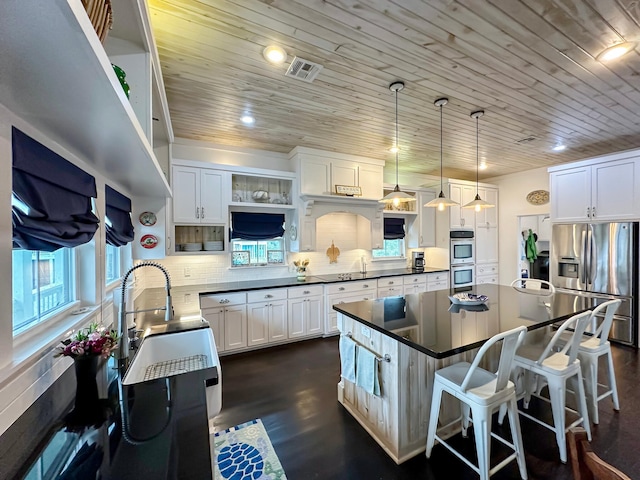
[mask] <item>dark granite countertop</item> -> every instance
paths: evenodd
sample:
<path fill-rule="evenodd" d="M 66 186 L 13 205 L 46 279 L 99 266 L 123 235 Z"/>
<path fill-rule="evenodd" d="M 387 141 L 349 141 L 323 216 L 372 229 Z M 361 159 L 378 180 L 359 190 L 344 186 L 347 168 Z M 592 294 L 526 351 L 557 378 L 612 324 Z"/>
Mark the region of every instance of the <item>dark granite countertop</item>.
<path fill-rule="evenodd" d="M 362 274 L 358 272 L 342 274 L 309 275 L 303 280 L 299 280 L 295 277 L 290 277 L 229 282 L 172 287 L 171 292 L 174 302 L 174 307 L 177 307 L 176 300 L 186 295 L 202 295 L 266 289 L 318 284 L 327 284 L 348 281 L 344 279 L 344 275 L 350 275 L 350 281 L 381 278 L 391 276 L 396 276 L 429 273 L 448 272 L 448 268 L 425 267 L 424 272 L 416 272 L 406 268 L 372 271 Z M 135 309 L 151 308 L 157 305 L 164 305 L 164 298 L 166 293 L 164 287 L 146 288 L 136 300 Z M 197 307 L 176 313 L 181 316 L 189 316 L 198 312 Z M 165 315 L 161 312 L 156 312 L 157 315 Z"/>
<path fill-rule="evenodd" d="M 451 304 L 448 296 L 460 290 L 443 290 L 334 305 L 335 310 L 432 357 L 443 358 L 479 347 L 493 335 L 523 325 L 532 330 L 563 320 L 574 314 L 588 309 L 585 298 L 575 294 L 557 292 L 552 296 L 541 296 L 519 292 L 508 286 L 484 284 L 475 286 L 467 290 L 490 297 L 486 305 L 475 307 L 463 307 Z"/>
<path fill-rule="evenodd" d="M 205 384 L 217 382 L 217 369 L 212 367 L 204 369 L 121 387 L 119 375 L 109 383 L 108 398 L 101 400 L 102 415 L 99 420 L 85 419 L 83 415 L 69 414 L 68 409 L 58 420 L 54 421 L 47 435 L 49 440 L 41 444 L 41 450 L 35 452 L 23 469 L 23 474 L 41 458 L 61 472 L 56 478 L 63 479 L 99 478 L 113 480 L 149 478 L 158 479 L 212 479 L 212 469 L 205 392 Z"/>

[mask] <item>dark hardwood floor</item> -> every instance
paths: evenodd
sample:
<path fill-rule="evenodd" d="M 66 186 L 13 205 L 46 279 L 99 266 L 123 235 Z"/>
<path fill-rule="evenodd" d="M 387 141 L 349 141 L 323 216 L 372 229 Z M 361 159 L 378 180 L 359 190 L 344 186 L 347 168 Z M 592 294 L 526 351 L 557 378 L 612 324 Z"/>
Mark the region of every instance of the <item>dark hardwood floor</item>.
<path fill-rule="evenodd" d="M 339 375 L 338 339 L 334 338 L 312 340 L 253 352 L 222 357 L 223 387 L 223 408 L 215 423 L 216 429 L 223 429 L 256 418 L 261 418 L 289 480 L 326 479 L 390 479 L 477 479 L 478 475 L 438 444 L 429 460 L 422 454 L 397 466 L 378 445 L 337 401 L 337 386 Z M 637 383 L 640 372 L 637 350 L 614 346 L 614 356 L 621 407 L 621 412 L 614 412 L 609 399 L 600 402 L 600 425 L 592 426 L 593 436 L 592 447 L 597 454 L 633 478 L 640 478 L 640 390 Z M 570 467 L 560 462 L 554 433 L 522 417 L 521 420 L 529 479 L 572 479 Z M 517 466 L 513 463 L 494 475 L 492 479 L 519 479 Z M 455 438 L 459 446 L 473 456 L 473 435 L 467 439 Z"/>

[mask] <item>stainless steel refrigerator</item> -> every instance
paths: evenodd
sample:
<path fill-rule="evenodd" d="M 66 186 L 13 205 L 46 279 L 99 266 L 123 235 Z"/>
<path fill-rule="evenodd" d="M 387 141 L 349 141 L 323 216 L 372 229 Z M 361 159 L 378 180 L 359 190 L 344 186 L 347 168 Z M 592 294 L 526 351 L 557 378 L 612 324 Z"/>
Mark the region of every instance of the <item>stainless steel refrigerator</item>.
<path fill-rule="evenodd" d="M 550 266 L 550 281 L 556 288 L 581 292 L 580 307 L 592 308 L 612 298 L 620 298 L 622 302 L 615 317 L 610 335 L 611 340 L 638 347 L 637 309 L 638 267 L 638 222 L 623 223 L 581 224 L 553 224 Z"/>

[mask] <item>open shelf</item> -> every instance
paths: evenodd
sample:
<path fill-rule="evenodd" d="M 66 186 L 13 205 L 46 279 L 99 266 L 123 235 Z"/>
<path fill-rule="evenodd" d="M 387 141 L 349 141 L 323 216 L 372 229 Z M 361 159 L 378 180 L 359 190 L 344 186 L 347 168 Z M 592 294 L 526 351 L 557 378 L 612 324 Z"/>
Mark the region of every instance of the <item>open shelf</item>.
<path fill-rule="evenodd" d="M 107 55 L 94 30 L 80 0 L 60 0 L 41 2 L 26 2 L 22 0 L 3 0 L 0 15 L 0 72 L 0 102 L 44 134 L 51 137 L 111 179 L 122 185 L 137 196 L 166 197 L 171 195 L 171 190 L 157 162 L 152 147 L 119 83 Z"/>

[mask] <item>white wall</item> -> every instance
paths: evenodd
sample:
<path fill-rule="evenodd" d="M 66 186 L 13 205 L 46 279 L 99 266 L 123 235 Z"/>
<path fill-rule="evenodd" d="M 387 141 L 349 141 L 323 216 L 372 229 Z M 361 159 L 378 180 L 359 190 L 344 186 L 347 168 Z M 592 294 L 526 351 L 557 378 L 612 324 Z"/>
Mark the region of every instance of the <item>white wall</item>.
<path fill-rule="evenodd" d="M 518 260 L 518 251 L 521 234 L 518 223 L 518 215 L 535 215 L 549 213 L 550 208 L 549 204 L 538 206 L 528 203 L 526 199 L 527 194 L 534 190 L 549 190 L 549 175 L 545 167 L 493 178 L 485 181 L 499 186 L 499 275 L 501 284 L 509 284 L 519 273 Z"/>
<path fill-rule="evenodd" d="M 173 159 L 190 160 L 225 165 L 268 169 L 284 171 L 293 171 L 293 165 L 289 160 L 287 154 L 267 151 L 217 145 L 179 138 L 177 138 L 175 143 L 171 145 L 171 154 Z"/>

